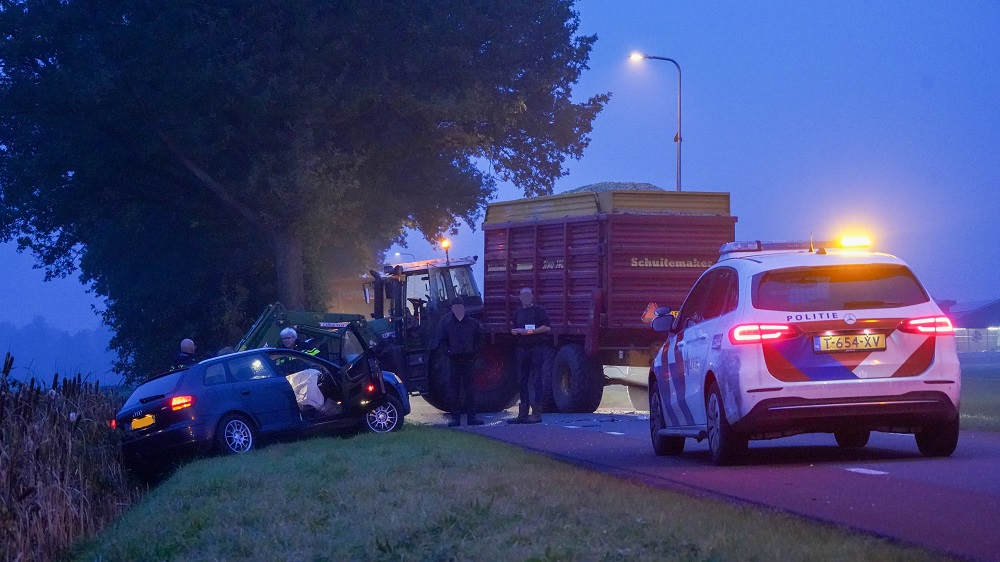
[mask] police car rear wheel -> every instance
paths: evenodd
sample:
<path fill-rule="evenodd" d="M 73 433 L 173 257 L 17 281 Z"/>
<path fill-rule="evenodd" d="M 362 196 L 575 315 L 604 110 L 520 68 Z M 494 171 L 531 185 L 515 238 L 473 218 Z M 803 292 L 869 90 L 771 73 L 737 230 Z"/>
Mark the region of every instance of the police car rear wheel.
<path fill-rule="evenodd" d="M 836 441 L 841 448 L 851 448 L 855 449 L 864 447 L 868 442 L 870 438 L 870 431 L 864 430 L 866 431 L 838 431 L 834 433 Z"/>
<path fill-rule="evenodd" d="M 714 463 L 721 466 L 737 464 L 742 460 L 747 449 L 748 439 L 734 431 L 726 419 L 725 409 L 717 382 L 712 382 L 706 402 L 707 429 L 709 446 L 711 457 Z"/>
<path fill-rule="evenodd" d="M 928 426 L 915 434 L 916 442 L 921 453 L 927 457 L 948 457 L 955 451 L 959 437 L 959 418 L 957 417 L 952 421 Z"/>

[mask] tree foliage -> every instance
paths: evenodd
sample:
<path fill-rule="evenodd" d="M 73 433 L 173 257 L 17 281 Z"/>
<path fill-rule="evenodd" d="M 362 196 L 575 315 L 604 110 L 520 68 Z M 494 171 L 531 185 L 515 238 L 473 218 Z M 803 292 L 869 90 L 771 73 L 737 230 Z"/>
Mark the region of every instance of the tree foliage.
<path fill-rule="evenodd" d="M 108 300 L 104 318 L 117 333 L 112 345 L 122 353 L 122 367 L 150 368 L 169 357 L 181 336 L 198 337 L 204 347 L 232 343 L 264 303 L 278 298 L 292 307 L 323 306 L 323 278 L 332 270 L 364 271 L 410 226 L 431 239 L 460 221 L 476 222 L 497 181 L 511 181 L 529 195 L 549 193 L 567 158 L 581 156 L 594 117 L 608 98 L 604 94 L 574 103 L 571 90 L 585 67 L 594 38 L 576 36 L 578 21 L 570 0 L 389 0 L 300 1 L 0 0 L 0 235 L 32 250 L 50 275 L 64 275 L 80 267 L 83 279 Z"/>

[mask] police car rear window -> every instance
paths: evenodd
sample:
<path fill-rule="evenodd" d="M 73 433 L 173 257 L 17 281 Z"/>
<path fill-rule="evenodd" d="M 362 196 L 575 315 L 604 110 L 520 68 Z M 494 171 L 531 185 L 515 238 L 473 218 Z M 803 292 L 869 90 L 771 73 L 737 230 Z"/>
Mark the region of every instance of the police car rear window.
<path fill-rule="evenodd" d="M 753 279 L 751 300 L 755 309 L 800 312 L 820 310 L 843 310 L 904 307 L 926 302 L 930 299 L 908 267 L 892 264 L 855 264 L 833 266 L 789 268 L 774 270 L 758 274 Z"/>

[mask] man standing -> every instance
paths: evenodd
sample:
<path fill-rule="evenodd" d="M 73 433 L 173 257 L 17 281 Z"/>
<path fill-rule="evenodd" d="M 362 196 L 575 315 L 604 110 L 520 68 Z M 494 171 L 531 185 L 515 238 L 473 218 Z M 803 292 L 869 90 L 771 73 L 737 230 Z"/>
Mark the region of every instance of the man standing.
<path fill-rule="evenodd" d="M 193 340 L 185 338 L 180 342 L 180 352 L 173 361 L 172 365 L 170 370 L 177 370 L 186 368 L 198 362 L 195 358 L 196 346 Z"/>
<path fill-rule="evenodd" d="M 447 427 L 454 427 L 460 425 L 462 412 L 467 413 L 467 425 L 472 426 L 483 425 L 482 421 L 477 418 L 475 400 L 472 391 L 472 377 L 477 355 L 482 345 L 483 337 L 481 324 L 475 319 L 465 315 L 464 301 L 458 296 L 451 302 L 451 313 L 443 319 L 441 343 L 449 359 L 450 375 L 449 384 L 454 411 L 449 412 L 450 420 Z"/>
<path fill-rule="evenodd" d="M 532 424 L 541 422 L 541 408 L 543 396 L 543 366 L 550 344 L 550 322 L 546 311 L 534 302 L 532 290 L 525 286 L 520 292 L 522 307 L 515 312 L 513 322 L 514 326 L 511 332 L 516 337 L 515 362 L 518 375 L 520 398 L 518 416 L 506 422 L 513 424 Z"/>

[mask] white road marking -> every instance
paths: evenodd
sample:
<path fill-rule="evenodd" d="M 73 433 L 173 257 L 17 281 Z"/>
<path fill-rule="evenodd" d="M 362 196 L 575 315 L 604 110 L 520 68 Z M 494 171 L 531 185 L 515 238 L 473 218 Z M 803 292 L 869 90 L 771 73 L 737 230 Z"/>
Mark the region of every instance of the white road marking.
<path fill-rule="evenodd" d="M 580 426 L 572 425 L 565 425 L 562 427 L 571 428 L 580 428 Z"/>
<path fill-rule="evenodd" d="M 888 472 L 876 470 L 861 468 L 849 468 L 845 470 L 852 472 L 861 474 L 874 475 L 885 475 L 889 474 Z"/>
<path fill-rule="evenodd" d="M 619 432 L 610 431 L 605 433 L 612 435 L 616 435 L 620 436 L 625 435 L 625 433 Z"/>

